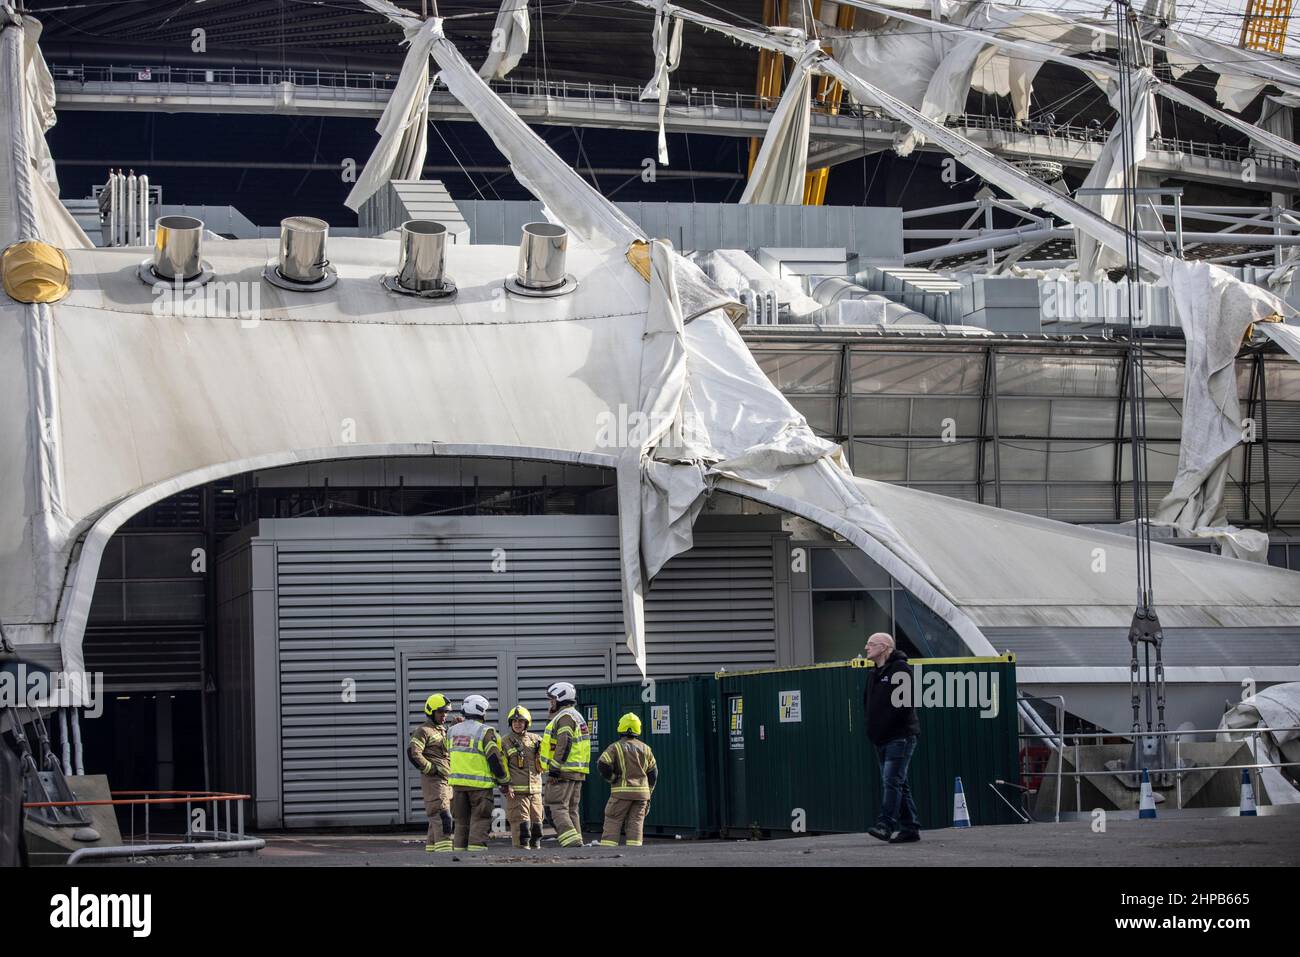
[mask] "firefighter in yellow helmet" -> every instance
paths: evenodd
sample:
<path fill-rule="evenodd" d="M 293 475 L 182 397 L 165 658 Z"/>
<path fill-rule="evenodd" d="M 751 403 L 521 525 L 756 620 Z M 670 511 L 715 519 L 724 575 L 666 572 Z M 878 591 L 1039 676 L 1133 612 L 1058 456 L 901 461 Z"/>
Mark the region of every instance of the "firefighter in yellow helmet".
<path fill-rule="evenodd" d="M 611 794 L 605 809 L 601 846 L 618 846 L 621 833 L 625 831 L 627 847 L 642 846 L 644 822 L 658 777 L 657 765 L 651 748 L 639 739 L 642 729 L 641 719 L 634 713 L 627 713 L 620 718 L 617 729 L 620 737 L 599 756 L 597 767 L 602 776 L 611 785 Z"/>
<path fill-rule="evenodd" d="M 575 686 L 568 682 L 556 682 L 546 689 L 551 718 L 543 733 L 540 754 L 542 767 L 547 775 L 543 793 L 544 803 L 550 811 L 560 845 L 564 847 L 581 847 L 583 843 L 581 829 L 581 790 L 590 769 L 591 747 L 589 727 L 577 709 L 577 694 Z"/>
<path fill-rule="evenodd" d="M 444 695 L 436 693 L 429 696 L 425 704 L 426 720 L 411 733 L 407 753 L 408 759 L 421 775 L 421 788 L 428 824 L 426 852 L 452 851 L 453 820 L 450 812 L 452 796 L 448 781 L 450 774 L 450 752 L 445 721 L 449 703 Z"/>
<path fill-rule="evenodd" d="M 509 794 L 509 778 L 500 748 L 500 736 L 494 728 L 484 722 L 490 703 L 481 695 L 473 694 L 466 697 L 462 704 L 463 720 L 449 730 L 451 759 L 449 780 L 452 788 L 452 813 L 454 820 L 453 848 L 457 850 L 486 850 L 486 843 L 491 827 L 494 785 L 499 785 L 504 793 Z"/>
<path fill-rule="evenodd" d="M 540 849 L 543 815 L 540 754 L 541 737 L 528 730 L 532 720 L 530 711 L 521 705 L 516 705 L 507 715 L 509 729 L 502 738 L 502 748 L 510 778 L 510 790 L 506 799 L 506 818 L 513 844 L 517 848 Z"/>

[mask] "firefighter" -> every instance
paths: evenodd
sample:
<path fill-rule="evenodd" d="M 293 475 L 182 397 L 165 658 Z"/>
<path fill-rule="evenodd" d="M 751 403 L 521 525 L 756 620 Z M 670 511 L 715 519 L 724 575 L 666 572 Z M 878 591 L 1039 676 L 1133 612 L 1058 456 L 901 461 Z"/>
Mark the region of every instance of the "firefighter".
<path fill-rule="evenodd" d="M 611 794 L 605 809 L 601 846 L 618 846 L 621 833 L 625 830 L 627 847 L 640 847 L 643 842 L 643 826 L 658 775 L 656 762 L 651 748 L 639 739 L 642 729 L 641 719 L 634 712 L 621 716 L 617 729 L 620 736 L 598 758 L 598 770 L 611 787 Z"/>
<path fill-rule="evenodd" d="M 591 753 L 590 733 L 587 723 L 578 711 L 576 687 L 568 682 L 555 682 L 547 690 L 550 719 L 543 733 L 540 753 L 541 765 L 548 775 L 543 790 L 544 803 L 550 812 L 560 846 L 565 847 L 582 846 L 580 806 L 582 785 L 589 773 Z"/>
<path fill-rule="evenodd" d="M 449 703 L 444 695 L 436 693 L 429 696 L 424 708 L 427 719 L 411 733 L 407 754 L 411 764 L 421 773 L 421 788 L 428 824 L 426 852 L 452 851 L 453 820 L 450 813 L 451 793 L 448 781 L 450 773 L 450 756 L 445 721 Z"/>
<path fill-rule="evenodd" d="M 510 792 L 506 800 L 506 816 L 514 847 L 540 849 L 543 814 L 540 759 L 541 737 L 527 729 L 531 726 L 531 713 L 521 705 L 517 705 L 506 715 L 510 729 L 502 738 L 502 748 L 510 778 Z"/>
<path fill-rule="evenodd" d="M 453 846 L 455 850 L 484 850 L 491 827 L 494 784 L 499 785 L 505 793 L 509 794 L 509 777 L 500 749 L 500 737 L 495 729 L 484 722 L 489 708 L 488 699 L 473 693 L 465 698 L 462 705 L 463 720 L 448 731 L 450 743 L 450 771 L 449 780 L 452 790 L 452 813 L 454 820 Z"/>

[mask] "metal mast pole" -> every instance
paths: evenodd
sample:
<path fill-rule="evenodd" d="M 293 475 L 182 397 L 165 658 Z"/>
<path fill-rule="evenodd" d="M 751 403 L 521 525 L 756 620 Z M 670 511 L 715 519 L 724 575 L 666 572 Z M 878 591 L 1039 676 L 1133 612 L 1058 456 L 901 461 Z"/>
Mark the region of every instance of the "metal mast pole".
<path fill-rule="evenodd" d="M 1133 713 L 1133 750 L 1129 767 L 1133 770 L 1165 767 L 1165 742 L 1162 734 L 1165 729 L 1164 673 L 1161 650 L 1163 634 L 1155 608 L 1152 578 L 1145 415 L 1143 353 L 1137 324 L 1139 241 L 1135 224 L 1137 187 L 1133 159 L 1136 154 L 1129 114 L 1135 109 L 1145 109 L 1147 104 L 1134 102 L 1133 70 L 1135 61 L 1142 58 L 1142 45 L 1137 20 L 1128 0 L 1116 0 L 1120 102 L 1120 139 L 1124 173 L 1123 190 L 1123 223 L 1125 230 L 1125 278 L 1128 309 L 1128 350 L 1129 356 L 1128 397 L 1136 567 L 1136 606 L 1130 629 L 1130 694 Z M 1143 663 L 1139 664 L 1139 646 L 1143 646 Z"/>

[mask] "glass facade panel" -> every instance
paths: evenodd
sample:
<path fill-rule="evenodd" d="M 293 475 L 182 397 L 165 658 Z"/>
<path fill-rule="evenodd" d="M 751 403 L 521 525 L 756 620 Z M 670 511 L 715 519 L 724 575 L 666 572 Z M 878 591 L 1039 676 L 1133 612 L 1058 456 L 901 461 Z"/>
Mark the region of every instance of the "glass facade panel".
<path fill-rule="evenodd" d="M 908 451 L 908 478 L 909 482 L 940 481 L 974 481 L 977 445 L 973 440 L 951 442 L 913 442 Z"/>
<path fill-rule="evenodd" d="M 812 596 L 813 620 L 813 652 L 815 662 L 842 661 L 859 656 L 864 650 L 867 636 L 876 631 L 892 632 L 891 591 L 887 590 L 814 592 Z"/>
<path fill-rule="evenodd" d="M 867 441 L 858 440 L 853 443 L 853 465 L 855 474 L 862 477 L 880 481 L 905 482 L 907 478 L 907 446 L 905 442 Z"/>
<path fill-rule="evenodd" d="M 790 402 L 807 420 L 810 427 L 820 434 L 827 435 L 836 434 L 836 420 L 837 400 L 833 397 L 823 397 L 795 394 L 787 396 Z"/>
<path fill-rule="evenodd" d="M 882 393 L 924 395 L 941 394 L 958 394 L 979 395 L 983 390 L 984 356 L 979 352 L 956 354 L 932 353 L 928 354 L 861 352 L 853 355 L 851 368 L 853 392 L 858 395 Z"/>
<path fill-rule="evenodd" d="M 979 398 L 946 398 L 915 398 L 911 400 L 912 405 L 910 434 L 914 436 L 931 436 L 938 437 L 946 433 L 955 436 L 975 436 L 979 434 L 981 402 Z"/>
<path fill-rule="evenodd" d="M 911 398 L 873 396 L 853 398 L 852 415 L 852 426 L 855 434 L 861 436 L 902 436 L 907 435 L 910 425 Z"/>
<path fill-rule="evenodd" d="M 798 351 L 755 351 L 754 356 L 759 365 L 778 389 L 786 393 L 839 393 L 840 353 L 838 349 L 823 351 L 802 349 Z"/>
<path fill-rule="evenodd" d="M 1114 443 L 1080 442 L 1067 442 L 1053 441 L 1050 445 L 1048 460 L 1048 480 L 1053 481 L 1104 481 L 1112 479 L 1114 474 Z"/>
<path fill-rule="evenodd" d="M 1051 437 L 1076 438 L 1092 437 L 1101 438 L 1114 438 L 1118 404 L 1112 399 L 1082 399 L 1062 398 L 1051 400 Z"/>
<path fill-rule="evenodd" d="M 812 589 L 875 589 L 891 587 L 891 576 L 858 548 L 832 548 L 820 547 L 812 549 L 811 584 Z"/>
<path fill-rule="evenodd" d="M 1000 470 L 1001 482 L 1042 481 L 1047 477 L 1047 443 L 1027 440 L 1016 440 L 999 442 L 998 457 L 996 464 L 991 450 L 985 455 L 984 466 L 984 479 L 992 482 L 995 478 L 995 464 Z M 1006 501 L 1004 489 L 1004 506 Z"/>
<path fill-rule="evenodd" d="M 1015 436 L 1042 437 L 1048 435 L 1051 413 L 1051 400 L 1035 398 L 1004 398 L 1000 397 L 997 402 L 998 432 L 1001 437 Z"/>
<path fill-rule="evenodd" d="M 1101 356 L 1077 356 L 1047 353 L 1021 354 L 998 353 L 997 362 L 997 386 L 999 395 L 1067 395 L 1105 397 L 1114 397 L 1118 394 L 1120 359 Z"/>

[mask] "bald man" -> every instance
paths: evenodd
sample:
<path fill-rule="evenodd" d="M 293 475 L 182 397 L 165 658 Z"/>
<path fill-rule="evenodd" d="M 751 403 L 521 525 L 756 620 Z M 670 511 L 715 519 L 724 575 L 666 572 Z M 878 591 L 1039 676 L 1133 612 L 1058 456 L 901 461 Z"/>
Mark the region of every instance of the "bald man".
<path fill-rule="evenodd" d="M 867 736 L 875 748 L 881 769 L 883 792 L 879 819 L 866 833 L 890 843 L 906 843 L 920 841 L 920 824 L 908 781 L 908 768 L 918 740 L 920 727 L 914 706 L 917 689 L 911 688 L 906 696 L 893 694 L 902 683 L 912 684 L 913 674 L 907 656 L 896 648 L 894 637 L 879 631 L 869 637 L 864 654 L 875 666 L 868 671 L 865 699 Z"/>

